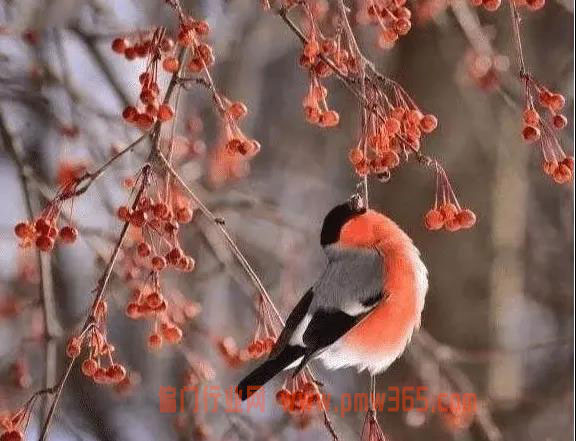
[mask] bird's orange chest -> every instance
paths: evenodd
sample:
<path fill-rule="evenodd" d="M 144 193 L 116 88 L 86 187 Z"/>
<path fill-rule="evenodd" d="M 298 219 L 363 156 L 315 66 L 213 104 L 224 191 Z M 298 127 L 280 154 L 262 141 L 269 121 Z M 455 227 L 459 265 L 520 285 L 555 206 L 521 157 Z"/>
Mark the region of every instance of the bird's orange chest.
<path fill-rule="evenodd" d="M 392 252 L 385 261 L 383 291 L 388 297 L 357 325 L 344 336 L 345 344 L 369 351 L 395 351 L 403 349 L 412 333 L 415 326 L 419 321 L 420 312 L 417 303 L 417 288 L 416 271 L 410 257 L 398 252 Z"/>

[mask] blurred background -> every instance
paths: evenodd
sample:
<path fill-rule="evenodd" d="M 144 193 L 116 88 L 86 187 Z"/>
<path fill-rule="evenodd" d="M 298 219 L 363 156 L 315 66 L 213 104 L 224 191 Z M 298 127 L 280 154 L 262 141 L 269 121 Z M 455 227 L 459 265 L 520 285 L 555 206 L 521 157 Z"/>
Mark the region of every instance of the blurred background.
<path fill-rule="evenodd" d="M 387 183 L 370 180 L 371 205 L 396 220 L 414 239 L 431 274 L 422 330 L 405 355 L 378 379 L 378 390 L 387 391 L 389 387 L 426 386 L 431 399 L 438 393 L 477 393 L 478 416 L 383 411 L 378 417 L 388 441 L 433 440 L 569 440 L 573 433 L 573 208 L 573 183 L 559 186 L 542 173 L 537 148 L 524 144 L 520 136 L 523 91 L 515 76 L 515 57 L 507 5 L 491 14 L 455 1 L 449 4 L 439 0 L 409 1 L 415 17 L 412 30 L 391 50 L 378 49 L 373 29 L 355 26 L 360 46 L 382 72 L 401 83 L 423 110 L 438 115 L 439 129 L 425 142 L 424 152 L 442 161 L 462 204 L 473 209 L 479 219 L 474 229 L 454 233 L 428 232 L 421 220 L 434 201 L 434 174 L 414 161 L 399 168 Z M 113 211 L 129 197 L 121 182 L 141 167 L 145 149 L 125 156 L 74 203 L 74 216 L 81 232 L 77 245 L 58 248 L 42 261 L 53 283 L 56 313 L 63 337 L 47 345 L 42 340 L 43 319 L 38 304 L 39 270 L 34 250 L 19 249 L 12 227 L 27 216 L 17 167 L 5 146 L 10 141 L 35 176 L 55 189 L 63 175 L 83 167 L 96 168 L 117 146 L 126 146 L 139 135 L 118 116 L 124 107 L 136 101 L 143 62 L 129 62 L 111 52 L 110 43 L 114 37 L 160 25 L 175 28 L 174 12 L 161 1 L 3 0 L 0 4 L 0 112 L 3 129 L 0 166 L 0 412 L 17 409 L 48 377 L 58 378 L 65 366 L 65 338 L 82 325 L 93 299 L 92 292 L 121 227 Z M 284 315 L 322 271 L 325 259 L 318 243 L 321 221 L 328 210 L 350 196 L 358 183 L 346 155 L 359 136 L 359 111 L 354 97 L 334 79 L 327 79 L 330 106 L 340 113 L 340 127 L 326 131 L 304 121 L 301 102 L 308 89 L 307 73 L 298 66 L 300 43 L 278 16 L 263 11 L 258 2 L 234 0 L 183 1 L 184 9 L 209 21 L 216 63 L 212 71 L 217 88 L 230 99 L 244 101 L 250 110 L 241 128 L 261 143 L 263 149 L 250 163 L 226 164 L 218 159 L 221 135 L 209 94 L 198 86 L 182 94 L 179 121 L 180 141 L 190 153 L 180 170 L 215 214 L 226 219 L 227 226 Z M 116 346 L 116 357 L 130 369 L 130 383 L 121 391 L 88 382 L 76 366 L 66 384 L 49 440 L 174 440 L 183 439 L 296 440 L 331 439 L 318 415 L 310 423 L 286 414 L 272 402 L 279 383 L 266 387 L 266 412 L 247 415 L 212 412 L 169 414 L 159 412 L 159 387 L 181 387 L 191 365 L 205 369 L 208 384 L 231 387 L 253 366 L 230 367 L 213 342 L 231 336 L 241 348 L 250 343 L 257 323 L 251 300 L 254 290 L 218 235 L 200 215 L 183 231 L 184 246 L 197 261 L 196 271 L 168 277 L 167 285 L 196 303 L 201 311 L 184 331 L 183 349 L 166 348 L 155 354 L 146 349 L 147 324 L 127 319 L 122 311 L 129 294 L 121 277 L 112 278 L 108 339 Z M 573 152 L 573 1 L 549 0 L 542 11 L 523 14 L 522 30 L 527 62 L 535 77 L 566 96 L 569 127 L 560 136 L 566 152 Z M 316 375 L 336 401 L 341 394 L 367 391 L 368 377 L 349 370 L 329 373 L 315 363 Z M 462 24 L 478 21 L 493 51 L 494 67 L 479 74 L 472 68 L 475 42 Z M 342 440 L 359 439 L 365 413 L 353 412 L 331 418 Z M 38 439 L 36 411 L 27 432 L 27 439 Z M 47 201 L 36 195 L 34 211 L 38 214 Z M 46 372 L 46 359 L 56 360 Z"/>

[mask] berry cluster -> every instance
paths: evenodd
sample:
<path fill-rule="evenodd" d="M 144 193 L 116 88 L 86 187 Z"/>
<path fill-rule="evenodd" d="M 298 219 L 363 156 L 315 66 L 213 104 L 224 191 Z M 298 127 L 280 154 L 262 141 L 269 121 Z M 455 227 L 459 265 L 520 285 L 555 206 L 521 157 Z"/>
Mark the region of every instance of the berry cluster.
<path fill-rule="evenodd" d="M 358 73 L 358 67 L 357 62 L 348 49 L 344 47 L 341 30 L 332 38 L 323 37 L 319 29 L 314 16 L 310 8 L 304 3 L 309 22 L 309 29 L 307 42 L 303 46 L 299 61 L 300 66 L 308 70 L 310 75 L 310 82 L 308 94 L 303 100 L 304 113 L 307 121 L 320 127 L 328 128 L 337 126 L 339 122 L 339 114 L 335 111 L 329 109 L 327 102 L 328 90 L 321 84 L 320 79 L 328 77 L 334 73 L 333 67 L 337 68 L 341 75 L 345 75 Z"/>
<path fill-rule="evenodd" d="M 64 204 L 67 200 L 71 200 L 69 217 L 72 218 L 73 204 L 73 199 L 77 195 L 78 187 L 88 175 L 83 173 L 81 176 L 76 176 L 67 180 L 53 200 L 48 204 L 39 217 L 30 222 L 21 222 L 16 225 L 14 229 L 15 234 L 20 240 L 20 247 L 27 248 L 34 246 L 41 251 L 50 252 L 54 247 L 57 240 L 65 244 L 71 244 L 75 242 L 78 236 L 78 231 L 73 225 L 66 225 L 59 229 L 58 222 Z"/>
<path fill-rule="evenodd" d="M 276 394 L 276 401 L 285 411 L 291 414 L 295 414 L 307 412 L 318 406 L 322 398 L 321 394 L 317 386 L 314 382 L 307 379 L 306 374 L 300 374 L 290 381 L 290 387 L 284 385 Z"/>
<path fill-rule="evenodd" d="M 139 79 L 140 84 L 139 105 L 126 107 L 122 113 L 124 120 L 143 130 L 149 130 L 157 122 L 161 123 L 172 119 L 174 115 L 174 110 L 170 104 L 159 100 L 160 90 L 158 83 L 158 77 L 159 65 L 166 72 L 177 75 L 181 67 L 179 53 L 188 54 L 190 58 L 186 67 L 187 71 L 197 73 L 214 63 L 214 58 L 211 47 L 199 40 L 209 34 L 209 25 L 204 21 L 196 21 L 190 17 L 185 17 L 180 26 L 176 41 L 168 35 L 166 29 L 162 27 L 157 28 L 151 35 L 141 37 L 133 43 L 126 38 L 116 38 L 112 43 L 112 51 L 123 55 L 129 60 L 139 58 L 147 58 L 146 69 L 140 74 Z"/>
<path fill-rule="evenodd" d="M 81 369 L 84 375 L 91 378 L 96 384 L 119 384 L 126 376 L 126 370 L 124 366 L 115 362 L 113 355 L 115 351 L 115 347 L 107 341 L 105 324 L 107 319 L 108 311 L 107 303 L 102 299 L 94 305 L 92 312 L 94 320 L 94 325 L 88 328 L 87 332 L 77 336 L 72 336 L 68 341 L 66 347 L 66 353 L 69 358 L 76 359 L 81 353 L 85 343 L 89 350 L 89 356 L 82 362 Z"/>
<path fill-rule="evenodd" d="M 360 0 L 357 15 L 357 19 L 360 24 L 370 25 L 375 26 L 378 30 L 378 45 L 383 49 L 388 49 L 392 48 L 399 37 L 407 34 L 410 30 L 412 26 L 411 20 L 412 14 L 410 10 L 406 6 L 406 0 Z"/>
<path fill-rule="evenodd" d="M 390 175 L 390 171 L 399 165 L 403 157 L 406 161 L 412 152 L 419 152 L 423 136 L 432 133 L 436 128 L 438 124 L 437 118 L 431 114 L 423 114 L 409 95 L 398 85 L 394 83 L 392 94 L 384 94 L 379 88 L 373 87 L 367 88 L 367 97 L 374 111 L 368 113 L 363 125 L 360 139 L 355 147 L 350 150 L 348 157 L 358 175 L 362 177 L 372 173 L 382 180 L 387 180 Z"/>
<path fill-rule="evenodd" d="M 529 143 L 539 142 L 540 149 L 543 159 L 543 169 L 546 174 L 551 176 L 554 181 L 559 184 L 571 182 L 574 171 L 574 157 L 566 155 L 554 131 L 564 129 L 567 124 L 567 119 L 561 112 L 565 105 L 565 97 L 561 94 L 552 92 L 534 80 L 531 76 L 527 75 L 525 79 L 526 91 L 526 104 L 523 114 L 523 123 L 522 136 L 525 141 Z M 548 111 L 550 117 L 548 121 L 542 117 L 541 112 Z"/>
<path fill-rule="evenodd" d="M 153 281 L 152 286 L 145 286 L 133 289 L 131 301 L 128 304 L 125 311 L 127 316 L 132 319 L 144 319 L 148 318 L 154 320 L 153 332 L 148 336 L 148 345 L 150 349 L 159 349 L 165 341 L 170 344 L 176 344 L 181 341 L 183 334 L 181 328 L 175 324 L 167 310 L 167 303 L 160 286 L 157 273 L 152 273 L 152 277 Z M 194 311 L 191 311 L 190 317 L 195 316 Z"/>
<path fill-rule="evenodd" d="M 26 419 L 30 416 L 26 408 L 23 408 L 11 415 L 0 415 L 0 441 L 24 441 L 24 428 L 26 424 Z"/>
<path fill-rule="evenodd" d="M 509 69 L 510 63 L 508 57 L 500 54 L 480 54 L 473 50 L 469 50 L 464 57 L 464 66 L 468 76 L 476 86 L 485 91 L 493 91 L 500 86 L 500 78 L 501 74 Z"/>
<path fill-rule="evenodd" d="M 241 155 L 240 156 L 250 158 L 258 154 L 261 148 L 260 143 L 254 139 L 248 139 L 244 134 L 238 125 L 238 121 L 245 117 L 248 111 L 245 104 L 238 101 L 232 102 L 219 94 L 219 99 L 222 107 L 221 111 L 224 123 L 224 127 L 225 149 L 228 155 L 233 156 Z"/>
<path fill-rule="evenodd" d="M 189 200 L 180 195 L 169 181 L 159 182 L 155 176 L 157 185 L 153 196 L 153 189 L 146 184 L 146 178 L 142 181 L 137 200 L 131 206 L 125 205 L 119 207 L 117 214 L 120 219 L 131 226 L 135 245 L 126 249 L 123 260 L 125 268 L 125 278 L 132 288 L 132 296 L 126 307 L 125 314 L 132 319 L 152 319 L 154 328 L 148 339 L 149 349 L 159 349 L 163 343 L 178 344 L 182 338 L 182 331 L 178 324 L 183 324 L 188 319 L 193 319 L 201 310 L 196 303 L 189 301 L 177 292 L 171 293 L 168 299 L 162 288 L 160 280 L 161 273 L 169 268 L 186 272 L 194 271 L 195 261 L 191 256 L 185 254 L 180 245 L 178 234 L 181 225 L 191 222 L 194 214 Z M 129 183 L 133 187 L 137 186 L 142 176 L 142 173 Z"/>
<path fill-rule="evenodd" d="M 425 227 L 429 230 L 435 231 L 443 228 L 451 233 L 462 229 L 470 229 L 476 222 L 476 217 L 473 211 L 469 209 L 461 207 L 458 201 L 447 176 L 444 170 L 436 163 L 436 191 L 434 207 L 427 212 L 424 218 Z"/>
<path fill-rule="evenodd" d="M 65 244 L 71 244 L 75 242 L 78 236 L 78 230 L 74 227 L 70 225 L 63 226 L 60 230 L 58 227 L 58 219 L 60 211 L 60 205 L 52 203 L 46 208 L 40 217 L 31 222 L 21 222 L 16 225 L 14 229 L 15 234 L 20 240 L 20 247 L 27 248 L 34 245 L 41 251 L 46 252 L 50 252 L 54 247 L 57 240 Z"/>
<path fill-rule="evenodd" d="M 482 6 L 486 10 L 492 12 L 497 10 L 501 7 L 502 0 L 470 0 L 471 5 L 478 7 Z M 516 6 L 526 7 L 528 9 L 532 11 L 536 11 L 542 9 L 545 5 L 545 0 L 513 0 Z"/>

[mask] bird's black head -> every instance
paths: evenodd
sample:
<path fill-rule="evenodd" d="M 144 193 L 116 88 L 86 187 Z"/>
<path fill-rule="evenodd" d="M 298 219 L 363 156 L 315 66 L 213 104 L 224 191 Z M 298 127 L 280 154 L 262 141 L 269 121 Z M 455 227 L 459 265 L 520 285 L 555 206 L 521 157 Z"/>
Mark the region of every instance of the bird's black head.
<path fill-rule="evenodd" d="M 323 222 L 321 233 L 321 245 L 324 247 L 338 242 L 342 228 L 350 220 L 365 213 L 366 209 L 363 205 L 361 200 L 357 197 L 352 197 L 350 200 L 343 204 L 334 207 L 326 216 Z"/>

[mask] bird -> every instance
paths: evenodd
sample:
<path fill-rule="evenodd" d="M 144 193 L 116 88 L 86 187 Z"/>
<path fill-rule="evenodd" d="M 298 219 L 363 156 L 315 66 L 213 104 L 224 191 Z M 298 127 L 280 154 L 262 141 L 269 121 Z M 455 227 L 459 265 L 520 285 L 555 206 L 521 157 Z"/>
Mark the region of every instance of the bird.
<path fill-rule="evenodd" d="M 420 324 L 428 286 L 428 272 L 418 250 L 409 236 L 388 216 L 366 207 L 358 194 L 335 207 L 325 216 L 320 233 L 320 244 L 327 258 L 327 265 L 318 280 L 302 297 L 291 312 L 267 360 L 250 373 L 238 384 L 236 391 L 241 400 L 245 400 L 280 372 L 294 368 L 293 376 L 297 375 L 312 359 L 320 359 L 328 369 L 354 367 L 360 372 L 366 370 L 375 375 L 387 369 L 404 351 Z"/>

